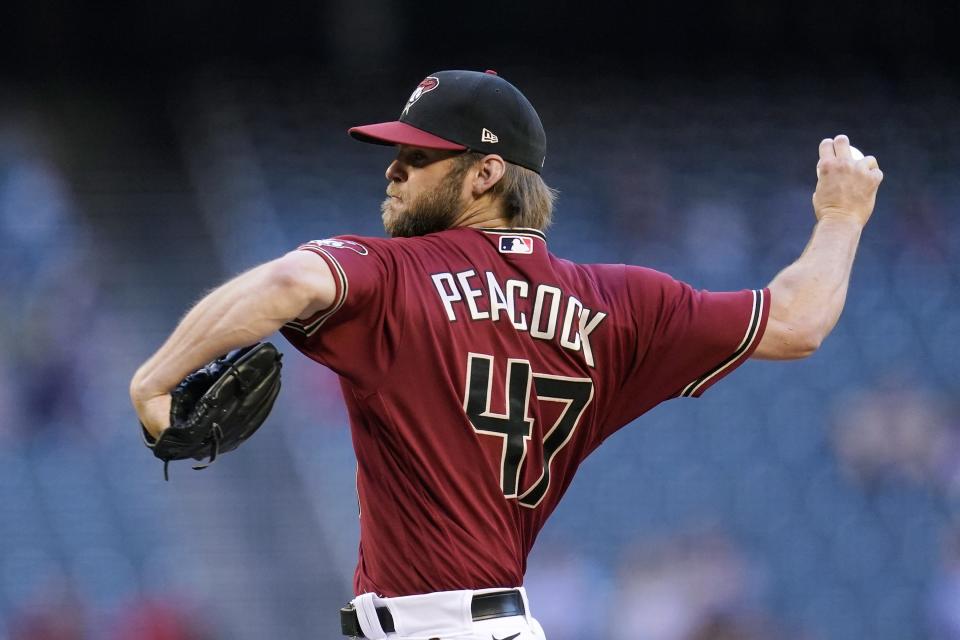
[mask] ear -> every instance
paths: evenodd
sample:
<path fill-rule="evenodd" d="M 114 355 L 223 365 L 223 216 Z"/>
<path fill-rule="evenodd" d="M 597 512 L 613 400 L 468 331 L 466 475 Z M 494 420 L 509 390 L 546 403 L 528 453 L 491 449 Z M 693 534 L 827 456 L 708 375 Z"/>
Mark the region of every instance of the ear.
<path fill-rule="evenodd" d="M 503 176 L 505 172 L 505 162 L 502 157 L 496 154 L 490 154 L 483 157 L 475 167 L 471 186 L 472 192 L 475 197 L 480 197 L 492 188 Z"/>

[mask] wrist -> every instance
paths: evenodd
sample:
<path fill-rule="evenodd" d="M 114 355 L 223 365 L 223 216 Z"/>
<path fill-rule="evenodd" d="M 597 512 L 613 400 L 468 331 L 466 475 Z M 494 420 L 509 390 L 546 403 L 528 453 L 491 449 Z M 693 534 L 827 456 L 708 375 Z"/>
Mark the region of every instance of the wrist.
<path fill-rule="evenodd" d="M 818 218 L 817 227 L 828 227 L 855 233 L 859 235 L 866 224 L 855 216 L 850 214 L 829 212 L 823 214 Z"/>

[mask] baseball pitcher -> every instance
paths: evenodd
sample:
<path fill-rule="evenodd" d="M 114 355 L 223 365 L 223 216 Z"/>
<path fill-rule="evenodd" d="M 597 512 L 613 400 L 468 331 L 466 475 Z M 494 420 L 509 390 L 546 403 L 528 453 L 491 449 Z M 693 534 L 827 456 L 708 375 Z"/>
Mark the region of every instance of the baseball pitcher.
<path fill-rule="evenodd" d="M 804 253 L 763 288 L 729 292 L 702 291 L 648 268 L 619 264 L 579 265 L 551 254 L 547 235 L 555 194 L 542 180 L 547 140 L 538 114 L 521 92 L 494 72 L 434 72 L 415 88 L 397 121 L 354 127 L 349 134 L 361 141 L 396 146 L 396 157 L 386 169 L 387 188 L 381 216 L 390 239 L 346 236 L 311 241 L 224 284 L 199 302 L 131 381 L 131 394 L 148 444 L 161 459 L 210 458 L 237 445 L 263 422 L 279 387 L 279 355 L 267 345 L 252 346 L 277 330 L 304 355 L 339 374 L 358 464 L 361 536 L 353 599 L 340 613 L 344 635 L 372 639 L 542 640 L 522 585 L 528 552 L 583 460 L 611 434 L 666 399 L 699 395 L 750 358 L 793 360 L 811 355 L 833 328 L 842 310 L 859 236 L 871 215 L 882 174 L 873 156 L 853 161 L 847 136 L 823 139 L 819 147 L 819 179 L 812 201 L 817 223 Z"/>

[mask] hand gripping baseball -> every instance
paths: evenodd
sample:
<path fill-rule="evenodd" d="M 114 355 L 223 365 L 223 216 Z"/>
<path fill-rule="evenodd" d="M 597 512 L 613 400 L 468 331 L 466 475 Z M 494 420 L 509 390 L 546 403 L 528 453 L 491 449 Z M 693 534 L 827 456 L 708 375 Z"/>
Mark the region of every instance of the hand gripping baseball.
<path fill-rule="evenodd" d="M 208 459 L 207 464 L 194 466 L 197 470 L 205 468 L 214 461 L 219 454 L 234 450 L 260 427 L 271 410 L 280 388 L 281 355 L 271 343 L 260 343 L 228 353 L 190 374 L 173 390 L 170 415 L 170 426 L 155 439 L 142 427 L 144 442 L 156 457 L 164 461 L 164 476 L 167 480 L 169 461 L 191 458 L 198 460 Z"/>
<path fill-rule="evenodd" d="M 844 135 L 840 135 L 835 138 L 827 138 L 821 141 L 819 148 L 819 160 L 817 167 L 819 178 L 813 198 L 813 206 L 818 220 L 828 217 L 853 221 L 862 226 L 866 224 L 870 217 L 874 208 L 877 190 L 883 178 L 883 174 L 878 165 L 876 158 L 870 155 L 856 161 L 851 154 L 849 139 Z"/>

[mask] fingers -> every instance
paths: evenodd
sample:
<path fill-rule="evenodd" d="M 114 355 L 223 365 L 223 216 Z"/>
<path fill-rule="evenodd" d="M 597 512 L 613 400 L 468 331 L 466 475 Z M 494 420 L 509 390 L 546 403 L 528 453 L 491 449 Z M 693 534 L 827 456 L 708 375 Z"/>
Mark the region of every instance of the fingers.
<path fill-rule="evenodd" d="M 840 160 L 853 161 L 856 166 L 862 166 L 872 173 L 875 171 L 882 177 L 877 161 L 874 156 L 867 156 L 859 160 L 853 160 L 849 138 L 845 134 L 840 134 L 833 138 L 826 138 L 821 141 L 819 147 L 819 155 L 820 159 L 817 166 L 818 176 L 824 165 L 835 166 L 832 160 Z"/>
<path fill-rule="evenodd" d="M 820 159 L 836 158 L 834 147 L 834 142 L 832 138 L 825 138 L 820 142 L 819 149 L 819 155 Z"/>
<path fill-rule="evenodd" d="M 883 173 L 879 166 L 875 157 L 871 155 L 857 161 L 856 166 L 866 168 L 868 174 L 872 176 L 878 186 L 883 178 Z"/>
<path fill-rule="evenodd" d="M 837 136 L 833 140 L 833 146 L 837 159 L 852 160 L 852 155 L 850 149 L 850 143 L 849 138 L 845 135 L 842 134 Z"/>
<path fill-rule="evenodd" d="M 832 138 L 825 138 L 820 142 L 819 149 L 819 160 L 817 164 L 817 175 L 819 179 L 821 168 L 826 160 L 828 162 L 836 158 L 834 146 Z"/>

